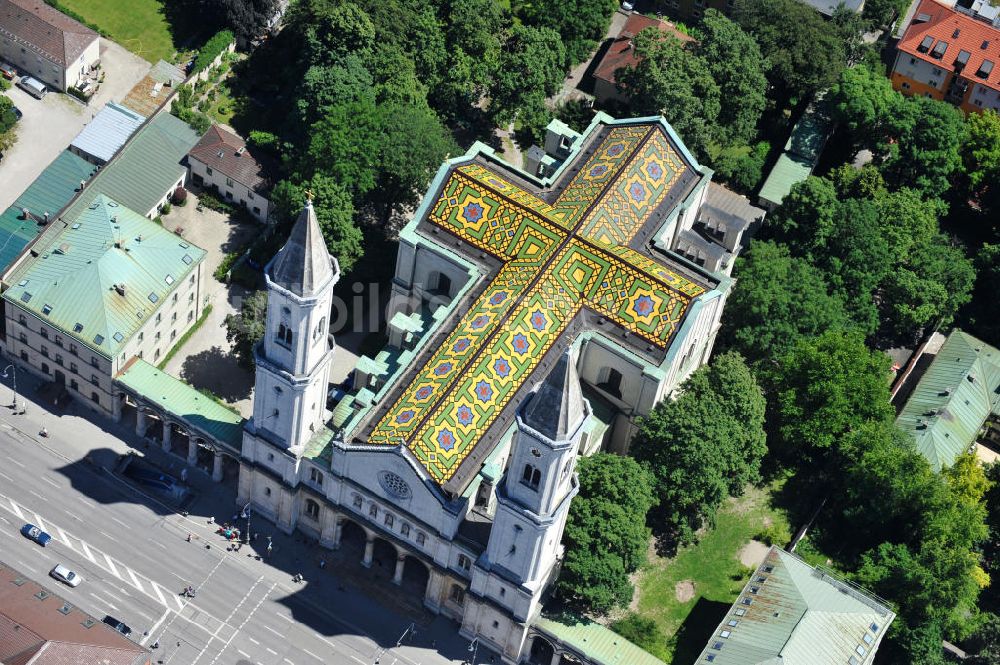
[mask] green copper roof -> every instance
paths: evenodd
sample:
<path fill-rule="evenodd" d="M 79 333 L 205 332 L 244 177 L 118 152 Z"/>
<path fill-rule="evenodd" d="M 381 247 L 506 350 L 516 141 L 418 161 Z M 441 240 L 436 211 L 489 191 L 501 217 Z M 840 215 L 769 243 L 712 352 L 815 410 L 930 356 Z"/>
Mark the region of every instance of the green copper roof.
<path fill-rule="evenodd" d="M 57 233 L 45 236 L 32 248 L 39 255 L 16 270 L 10 278 L 11 287 L 2 295 L 6 300 L 35 313 L 39 318 L 105 356 L 114 357 L 155 312 L 158 306 L 196 267 L 206 253 L 144 217 L 103 196 L 99 196 L 76 217 L 66 218 L 67 226 Z"/>
<path fill-rule="evenodd" d="M 717 665 L 867 665 L 872 662 L 876 651 L 895 615 L 882 601 L 820 569 L 812 567 L 797 557 L 776 547 L 772 547 L 695 662 L 699 665 L 710 663 Z"/>
<path fill-rule="evenodd" d="M 97 168 L 67 149 L 60 153 L 0 217 L 0 271 L 7 268 L 21 252 L 40 232 L 43 227 L 36 220 L 42 220 L 47 211 L 52 219 L 69 202 L 76 193 L 82 180 L 89 180 Z M 34 219 L 22 219 L 22 212 L 26 207 Z"/>
<path fill-rule="evenodd" d="M 806 179 L 815 167 L 831 129 L 831 119 L 825 102 L 820 98 L 809 105 L 793 129 L 781 155 L 769 174 L 760 191 L 759 198 L 777 205 L 787 196 L 793 185 Z"/>
<path fill-rule="evenodd" d="M 80 214 L 97 196 L 102 194 L 143 215 L 152 209 L 184 174 L 186 169 L 181 163 L 187 153 L 197 142 L 199 137 L 186 123 L 166 113 L 156 116 L 136 132 L 114 160 L 98 172 L 83 194 L 67 211 L 64 216 L 67 220 Z"/>
<path fill-rule="evenodd" d="M 957 330 L 952 332 L 920 380 L 896 420 L 897 426 L 914 436 L 918 449 L 929 461 L 936 472 L 952 464 L 956 456 L 967 451 L 976 440 L 982 426 L 990 414 L 1000 415 L 1000 351 L 963 332 Z"/>
<path fill-rule="evenodd" d="M 804 158 L 783 153 L 778 159 L 768 176 L 760 191 L 759 198 L 777 205 L 781 203 L 796 183 L 803 181 L 811 174 L 814 164 Z"/>
<path fill-rule="evenodd" d="M 243 418 L 185 383 L 157 369 L 143 360 L 137 358 L 130 362 L 124 371 L 116 378 L 116 382 L 143 396 L 146 402 L 182 420 L 185 426 L 199 430 L 203 434 L 239 450 L 241 446 L 243 425 Z"/>
<path fill-rule="evenodd" d="M 591 661 L 603 665 L 663 665 L 663 662 L 616 633 L 602 625 L 585 618 L 566 616 L 555 618 L 541 616 L 534 622 L 534 627 L 558 640 L 565 646 Z"/>

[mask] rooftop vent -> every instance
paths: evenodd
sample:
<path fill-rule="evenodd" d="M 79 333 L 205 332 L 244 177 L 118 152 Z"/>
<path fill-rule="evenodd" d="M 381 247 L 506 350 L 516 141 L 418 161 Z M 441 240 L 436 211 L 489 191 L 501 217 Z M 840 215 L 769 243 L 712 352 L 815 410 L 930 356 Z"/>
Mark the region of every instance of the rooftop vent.
<path fill-rule="evenodd" d="M 114 286 L 115 291 L 121 296 L 125 297 L 126 293 L 126 287 L 125 283 L 116 283 Z"/>
<path fill-rule="evenodd" d="M 82 332 L 83 328 L 82 324 L 78 322 L 74 326 L 74 333 L 78 333 Z"/>
<path fill-rule="evenodd" d="M 85 185 L 85 181 L 83 180 L 82 179 L 79 183 L 78 191 L 82 191 L 84 189 Z"/>
<path fill-rule="evenodd" d="M 217 153 L 217 155 L 219 158 L 223 158 L 224 156 L 224 152 L 221 150 L 220 149 Z"/>
<path fill-rule="evenodd" d="M 960 33 L 961 32 L 959 28 L 957 28 L 953 31 L 952 35 L 952 39 L 956 39 L 959 37 Z"/>
<path fill-rule="evenodd" d="M 981 45 L 981 50 L 985 50 L 988 48 L 989 44 L 989 40 L 984 40 Z"/>
<path fill-rule="evenodd" d="M 235 153 L 236 156 L 241 156 L 244 154 L 245 150 L 245 146 L 242 146 L 236 150 Z"/>
<path fill-rule="evenodd" d="M 30 211 L 26 208 L 22 208 L 22 219 L 26 219 L 25 220 L 29 219 L 30 215 Z"/>

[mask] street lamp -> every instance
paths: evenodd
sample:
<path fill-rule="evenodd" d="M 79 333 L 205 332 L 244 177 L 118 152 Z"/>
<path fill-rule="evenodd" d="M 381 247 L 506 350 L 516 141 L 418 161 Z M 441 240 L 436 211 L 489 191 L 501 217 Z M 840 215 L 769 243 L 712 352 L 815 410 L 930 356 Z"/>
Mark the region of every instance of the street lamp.
<path fill-rule="evenodd" d="M 479 640 L 478 637 L 472 640 L 468 648 L 468 652 L 473 653 L 471 662 L 470 660 L 470 665 L 475 665 L 477 659 L 478 653 Z"/>
<path fill-rule="evenodd" d="M 250 518 L 251 516 L 250 503 L 249 500 L 243 508 L 240 516 L 246 520 L 246 531 L 244 541 L 247 545 L 250 541 Z"/>
<path fill-rule="evenodd" d="M 12 408 L 15 415 L 18 413 L 18 395 L 16 385 L 16 368 L 14 364 L 9 364 L 3 371 L 2 378 L 8 378 L 8 370 L 11 370 L 13 377 L 13 390 L 14 396 Z"/>
<path fill-rule="evenodd" d="M 416 635 L 415 623 L 411 623 L 403 632 L 398 639 L 393 648 L 400 647 L 403 642 L 408 636 L 411 637 Z M 381 657 L 387 653 L 389 649 L 384 648 L 380 648 L 374 656 L 373 665 L 380 665 L 381 661 Z"/>

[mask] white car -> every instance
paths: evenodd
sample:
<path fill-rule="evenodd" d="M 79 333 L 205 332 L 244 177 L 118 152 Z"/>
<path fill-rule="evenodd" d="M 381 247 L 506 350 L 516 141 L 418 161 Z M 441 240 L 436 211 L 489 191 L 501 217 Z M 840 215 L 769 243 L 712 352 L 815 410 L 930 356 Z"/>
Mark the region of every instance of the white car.
<path fill-rule="evenodd" d="M 621 3 L 621 7 L 623 11 L 628 12 L 633 11 L 634 7 L 633 2 L 627 0 Z"/>
<path fill-rule="evenodd" d="M 82 577 L 62 564 L 57 564 L 50 572 L 50 576 L 66 584 L 71 587 L 77 587 L 82 581 Z"/>

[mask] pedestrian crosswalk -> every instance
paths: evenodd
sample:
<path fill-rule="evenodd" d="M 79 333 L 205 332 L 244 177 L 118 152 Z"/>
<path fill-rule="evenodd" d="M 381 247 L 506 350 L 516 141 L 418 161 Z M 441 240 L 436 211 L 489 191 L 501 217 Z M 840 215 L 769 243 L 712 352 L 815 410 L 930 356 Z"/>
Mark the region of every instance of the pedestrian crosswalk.
<path fill-rule="evenodd" d="M 0 509 L 12 514 L 22 521 L 29 521 L 54 537 L 53 541 L 84 557 L 91 563 L 168 609 L 177 612 L 183 612 L 188 604 L 178 596 L 162 587 L 154 581 L 133 570 L 122 562 L 47 519 L 43 519 L 38 513 L 24 506 L 20 505 L 11 498 L 0 495 Z"/>

